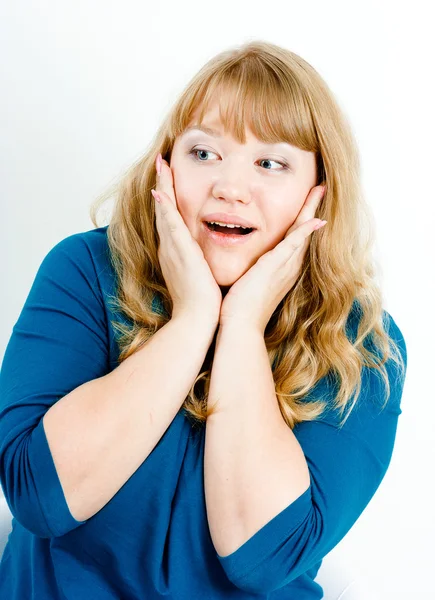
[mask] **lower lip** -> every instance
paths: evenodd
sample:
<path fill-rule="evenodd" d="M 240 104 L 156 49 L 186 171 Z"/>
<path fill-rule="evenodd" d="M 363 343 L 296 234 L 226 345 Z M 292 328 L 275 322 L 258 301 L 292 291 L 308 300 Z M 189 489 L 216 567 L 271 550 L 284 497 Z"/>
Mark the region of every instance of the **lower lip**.
<path fill-rule="evenodd" d="M 204 222 L 203 227 L 208 237 L 215 243 L 222 246 L 230 246 L 244 244 L 253 236 L 256 231 L 255 229 L 251 232 L 249 234 L 241 235 L 222 234 L 222 233 L 210 230 Z"/>

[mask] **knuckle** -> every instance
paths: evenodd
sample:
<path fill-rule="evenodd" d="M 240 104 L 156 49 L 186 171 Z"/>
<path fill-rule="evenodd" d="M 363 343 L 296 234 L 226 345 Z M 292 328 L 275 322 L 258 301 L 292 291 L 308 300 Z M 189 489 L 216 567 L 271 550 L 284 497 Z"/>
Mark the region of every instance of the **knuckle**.
<path fill-rule="evenodd" d="M 302 246 L 303 242 L 302 240 L 294 239 L 291 243 L 291 249 L 294 251 L 296 251 Z"/>

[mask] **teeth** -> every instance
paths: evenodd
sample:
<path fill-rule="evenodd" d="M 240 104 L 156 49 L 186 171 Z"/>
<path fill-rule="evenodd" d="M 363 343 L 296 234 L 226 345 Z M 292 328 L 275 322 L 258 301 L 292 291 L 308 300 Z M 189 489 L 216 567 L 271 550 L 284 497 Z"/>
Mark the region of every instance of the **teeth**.
<path fill-rule="evenodd" d="M 211 224 L 216 224 L 222 226 L 232 228 L 239 228 L 239 227 L 243 229 L 252 229 L 249 227 L 244 227 L 240 225 L 235 225 L 226 223 L 216 222 L 207 222 Z"/>

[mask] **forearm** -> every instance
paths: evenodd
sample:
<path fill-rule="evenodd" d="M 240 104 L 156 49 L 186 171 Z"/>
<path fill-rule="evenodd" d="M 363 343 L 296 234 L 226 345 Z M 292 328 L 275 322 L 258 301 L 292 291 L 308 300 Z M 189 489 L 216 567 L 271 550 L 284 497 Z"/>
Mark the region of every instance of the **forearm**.
<path fill-rule="evenodd" d="M 179 318 L 169 321 L 138 351 L 124 361 L 109 374 L 81 385 L 53 405 L 44 416 L 44 428 L 59 478 L 71 513 L 79 521 L 88 519 L 96 513 L 110 500 L 146 459 L 171 423 L 184 401 L 202 365 L 216 329 L 206 324 L 202 327 L 192 319 Z"/>
<path fill-rule="evenodd" d="M 299 497 L 310 485 L 309 471 L 302 449 L 293 433 L 284 421 L 279 410 L 271 368 L 263 335 L 257 330 L 235 325 L 219 329 L 212 369 L 208 402 L 212 405 L 216 403 L 217 412 L 207 419 L 204 464 L 204 479 L 207 514 L 211 536 L 217 553 L 222 556 L 230 555 L 262 527 Z"/>

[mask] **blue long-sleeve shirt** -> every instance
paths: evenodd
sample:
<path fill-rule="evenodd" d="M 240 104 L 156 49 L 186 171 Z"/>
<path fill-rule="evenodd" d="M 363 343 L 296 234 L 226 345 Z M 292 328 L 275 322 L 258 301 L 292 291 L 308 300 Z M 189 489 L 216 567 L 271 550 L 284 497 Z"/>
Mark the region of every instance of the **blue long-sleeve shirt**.
<path fill-rule="evenodd" d="M 149 456 L 106 505 L 88 520 L 79 523 L 70 513 L 43 428 L 43 416 L 55 402 L 85 382 L 98 378 L 115 369 L 119 350 L 111 320 L 120 318 L 109 306 L 109 298 L 115 294 L 115 277 L 108 250 L 107 226 L 69 236 L 53 247 L 43 259 L 7 346 L 0 376 L 0 472 L 2 488 L 13 517 L 12 529 L 0 563 L 0 599 L 11 600 L 77 600 L 85 597 L 94 600 L 152 600 L 165 597 L 180 600 L 228 599 L 315 600 L 323 597 L 322 587 L 314 580 L 324 557 L 346 535 L 374 495 L 389 466 L 395 440 L 403 386 L 391 359 L 386 363 L 392 392 L 387 407 L 381 411 L 385 384 L 377 373 L 364 368 L 360 400 L 341 430 L 337 428 L 341 418 L 332 408 L 317 420 L 298 424 L 293 430 L 304 452 L 310 472 L 311 487 L 230 555 L 218 556 L 209 533 L 205 503 L 203 469 L 205 429 L 194 428 L 181 408 Z M 325 377 L 306 398 L 321 397 L 331 403 L 337 390 L 333 379 Z M 402 333 L 387 311 L 389 331 L 407 362 L 406 346 Z M 356 318 L 349 318 L 349 333 L 354 339 Z"/>

